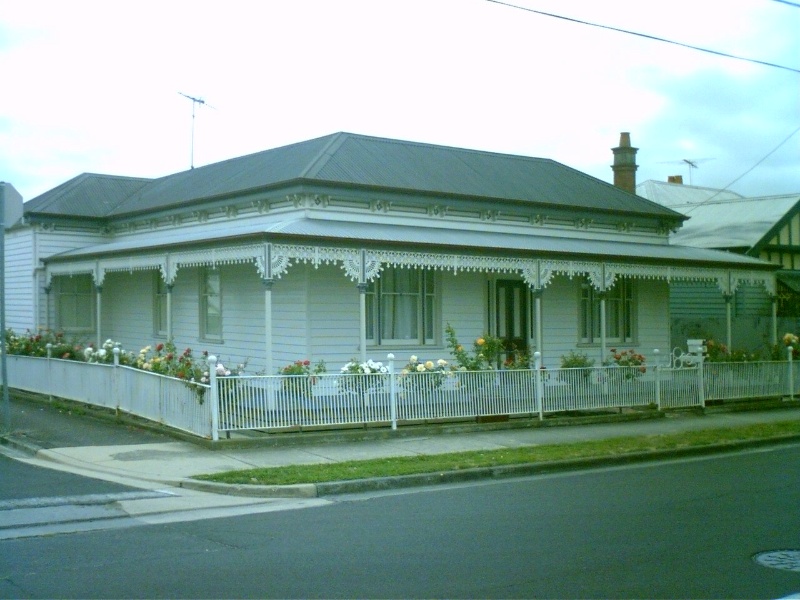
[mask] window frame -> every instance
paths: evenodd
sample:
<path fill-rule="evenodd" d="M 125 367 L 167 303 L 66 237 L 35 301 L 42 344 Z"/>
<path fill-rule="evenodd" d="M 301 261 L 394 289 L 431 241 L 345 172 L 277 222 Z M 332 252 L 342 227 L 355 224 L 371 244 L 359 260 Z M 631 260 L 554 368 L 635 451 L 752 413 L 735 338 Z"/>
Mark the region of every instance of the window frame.
<path fill-rule="evenodd" d="M 200 274 L 199 305 L 199 335 L 201 340 L 206 340 L 218 343 L 223 342 L 223 300 L 221 270 L 209 267 L 203 267 Z M 217 315 L 218 325 L 211 330 L 210 321 L 212 316 L 210 311 L 214 304 L 209 302 L 209 298 L 217 298 Z M 209 293 L 209 278 L 217 279 L 216 292 Z"/>
<path fill-rule="evenodd" d="M 57 328 L 61 331 L 73 333 L 87 333 L 95 330 L 95 301 L 96 289 L 91 274 L 77 274 L 69 276 L 62 276 L 57 279 L 55 306 Z M 71 309 L 73 313 L 74 322 L 65 325 L 65 302 L 72 298 L 74 305 Z M 85 304 L 88 314 L 83 316 L 88 318 L 86 324 L 81 324 L 77 308 Z M 78 284 L 84 280 L 88 285 L 88 291 L 79 289 Z M 68 284 L 74 284 L 74 288 L 70 285 L 68 290 Z"/>
<path fill-rule="evenodd" d="M 433 269 L 398 267 L 387 267 L 381 271 L 381 276 L 368 283 L 366 293 L 366 314 L 367 344 L 372 347 L 400 347 L 435 346 L 439 344 L 440 334 L 441 289 L 439 273 Z M 383 334 L 389 324 L 386 313 L 390 304 L 397 310 L 398 300 L 412 298 L 414 303 L 415 337 L 401 337 L 393 338 Z M 395 273 L 406 275 L 411 274 L 415 280 L 415 288 L 412 292 L 407 289 L 397 289 Z M 404 329 L 408 329 L 407 323 L 401 322 L 395 324 Z M 390 280 L 394 289 L 388 289 Z"/>
<path fill-rule="evenodd" d="M 159 272 L 154 272 L 153 303 L 153 332 L 155 337 L 168 337 L 168 307 L 167 296 L 169 292 L 169 287 L 161 276 Z"/>
<path fill-rule="evenodd" d="M 613 287 L 605 292 L 606 298 L 606 342 L 618 344 L 636 344 L 638 332 L 638 298 L 636 282 L 631 278 L 621 276 L 615 282 Z M 595 346 L 601 343 L 602 338 L 600 328 L 600 302 L 602 293 L 592 286 L 588 279 L 581 281 L 579 304 L 578 335 L 579 345 L 590 346 Z"/>

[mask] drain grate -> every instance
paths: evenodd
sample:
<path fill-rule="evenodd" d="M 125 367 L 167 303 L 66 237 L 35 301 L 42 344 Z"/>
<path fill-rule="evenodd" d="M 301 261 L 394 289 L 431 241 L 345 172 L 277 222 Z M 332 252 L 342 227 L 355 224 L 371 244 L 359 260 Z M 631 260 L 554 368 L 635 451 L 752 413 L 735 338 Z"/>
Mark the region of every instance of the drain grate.
<path fill-rule="evenodd" d="M 797 572 L 800 572 L 800 550 L 776 550 L 761 552 L 753 556 L 756 563 L 766 567 Z"/>

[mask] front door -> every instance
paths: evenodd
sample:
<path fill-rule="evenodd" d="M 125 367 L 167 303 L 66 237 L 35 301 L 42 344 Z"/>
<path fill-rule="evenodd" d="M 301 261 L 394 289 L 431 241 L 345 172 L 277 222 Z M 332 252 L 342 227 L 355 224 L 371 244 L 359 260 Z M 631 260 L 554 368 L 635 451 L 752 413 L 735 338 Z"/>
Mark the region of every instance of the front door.
<path fill-rule="evenodd" d="M 505 355 L 501 357 L 502 361 L 514 356 L 514 352 L 527 354 L 528 350 L 529 323 L 528 288 L 524 282 L 513 280 L 498 280 L 496 284 L 495 313 L 496 335 L 504 341 Z"/>

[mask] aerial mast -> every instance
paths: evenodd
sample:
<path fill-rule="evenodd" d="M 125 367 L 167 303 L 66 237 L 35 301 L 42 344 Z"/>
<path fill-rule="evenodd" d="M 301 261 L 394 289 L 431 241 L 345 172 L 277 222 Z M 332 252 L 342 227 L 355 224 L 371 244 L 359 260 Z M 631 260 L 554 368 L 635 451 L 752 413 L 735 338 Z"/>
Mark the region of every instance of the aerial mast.
<path fill-rule="evenodd" d="M 196 106 L 200 105 L 204 105 L 209 107 L 214 109 L 214 107 L 206 103 L 204 99 L 188 95 L 178 91 L 179 94 L 192 101 L 192 118 L 191 141 L 191 147 L 190 168 L 193 169 L 194 167 L 193 161 L 194 153 L 194 138 L 195 116 L 195 112 Z"/>

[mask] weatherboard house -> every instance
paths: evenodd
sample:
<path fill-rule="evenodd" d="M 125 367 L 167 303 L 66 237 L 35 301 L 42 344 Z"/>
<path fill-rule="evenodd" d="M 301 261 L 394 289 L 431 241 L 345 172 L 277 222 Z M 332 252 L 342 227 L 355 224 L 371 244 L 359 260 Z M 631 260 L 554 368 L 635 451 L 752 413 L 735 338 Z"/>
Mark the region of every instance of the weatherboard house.
<path fill-rule="evenodd" d="M 334 369 L 352 358 L 382 360 L 391 352 L 403 363 L 410 356 L 450 360 L 445 330 L 449 324 L 466 347 L 483 333 L 493 333 L 521 351 L 540 352 L 545 366 L 558 366 L 562 355 L 577 349 L 600 363 L 613 347 L 635 348 L 651 358 L 653 349 L 669 349 L 669 287 L 676 282 L 711 282 L 722 297 L 742 285 L 757 285 L 775 294 L 774 265 L 746 256 L 670 243 L 669 236 L 686 218 L 678 212 L 635 195 L 635 152 L 626 133 L 614 151 L 615 186 L 553 161 L 343 133 L 338 133 L 154 179 L 82 174 L 25 203 L 22 216 L 6 233 L 7 325 L 18 331 L 48 329 L 98 343 L 111 338 L 130 351 L 171 338 L 179 348 L 203 349 L 231 362 L 249 361 L 248 371 L 271 373 L 298 359 L 323 360 Z"/>
<path fill-rule="evenodd" d="M 732 191 L 684 184 L 680 176 L 672 176 L 667 182 L 648 180 L 635 187 L 639 195 L 688 216 L 683 226 L 670 235 L 670 243 L 707 249 L 715 249 L 757 258 L 777 265 L 775 294 L 769 294 L 763 286 L 741 285 L 730 294 L 721 296 L 713 286 L 701 281 L 677 281 L 670 287 L 673 340 L 713 337 L 725 341 L 735 349 L 754 351 L 763 350 L 775 343 L 773 327 L 776 322 L 780 332 L 794 332 L 800 329 L 800 193 L 752 197 L 744 197 Z"/>

